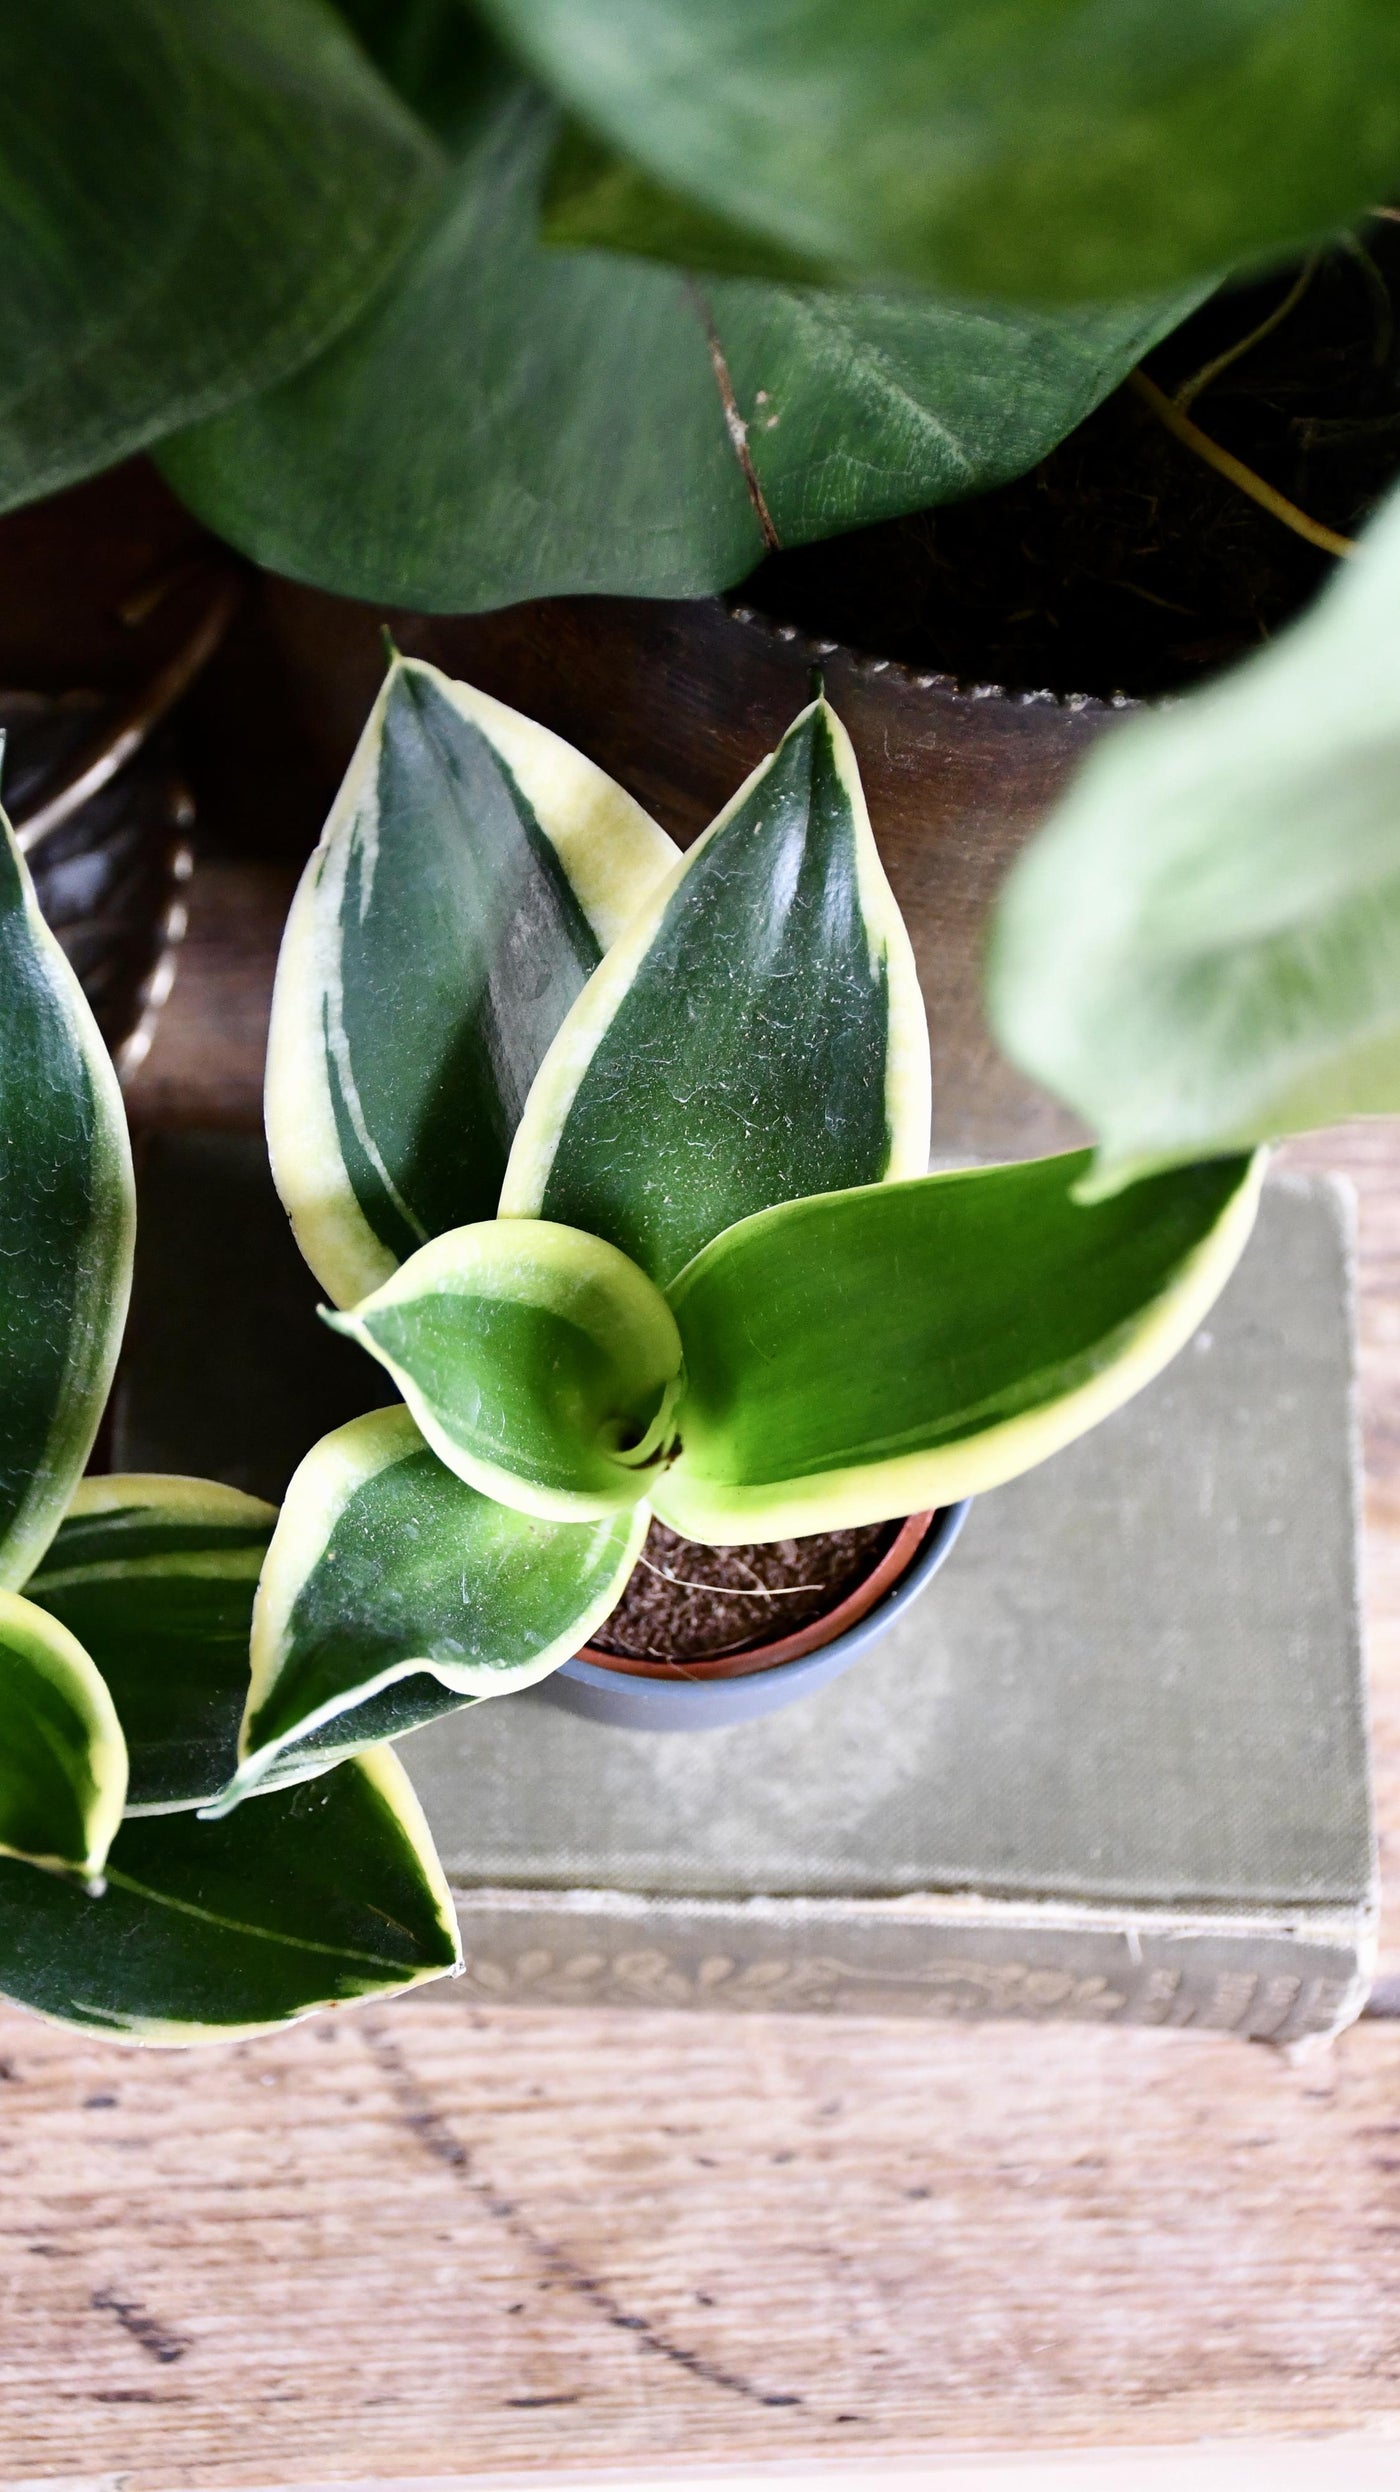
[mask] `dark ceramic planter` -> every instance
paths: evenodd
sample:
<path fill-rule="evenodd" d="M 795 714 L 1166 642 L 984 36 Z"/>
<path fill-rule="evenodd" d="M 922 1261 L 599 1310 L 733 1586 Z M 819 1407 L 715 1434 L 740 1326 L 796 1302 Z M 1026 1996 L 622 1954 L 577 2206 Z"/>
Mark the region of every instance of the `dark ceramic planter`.
<path fill-rule="evenodd" d="M 937 1511 L 916 1556 L 876 1605 L 818 1649 L 768 1668 L 748 1669 L 743 1675 L 639 1676 L 609 1665 L 600 1657 L 578 1656 L 566 1663 L 534 1691 L 540 1700 L 617 1729 L 670 1732 L 699 1731 L 727 1727 L 778 1711 L 842 1675 L 880 1640 L 923 1591 L 943 1564 L 961 1529 L 971 1502 L 966 1500 Z"/>

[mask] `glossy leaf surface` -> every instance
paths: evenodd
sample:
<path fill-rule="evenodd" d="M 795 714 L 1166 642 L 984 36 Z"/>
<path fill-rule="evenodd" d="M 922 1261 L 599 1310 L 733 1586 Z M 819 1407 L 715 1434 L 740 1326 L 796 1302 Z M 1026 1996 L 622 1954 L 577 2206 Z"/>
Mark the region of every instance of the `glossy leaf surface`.
<path fill-rule="evenodd" d="M 544 248 L 536 237 L 540 187 L 556 124 L 538 96 L 519 86 L 489 95 L 437 225 L 356 328 L 297 380 L 163 448 L 162 465 L 178 491 L 219 532 L 270 567 L 342 592 L 430 609 L 469 610 L 570 591 L 693 597 L 739 581 L 763 555 L 765 538 L 732 443 L 706 333 L 713 321 L 770 519 L 782 544 L 795 544 L 992 487 L 1027 470 L 1085 417 L 1196 298 L 1051 316 L 733 282 L 696 290 L 674 272 L 619 257 Z"/>
<path fill-rule="evenodd" d="M 51 2018 L 129 2042 L 174 2045 L 229 2040 L 276 2029 L 318 2008 L 392 1994 L 455 1969 L 460 1959 L 452 1904 L 412 1787 L 391 1753 L 380 1748 L 312 1782 L 260 1799 L 256 1806 L 215 1824 L 185 1812 L 127 1822 L 113 1846 L 101 1901 L 23 1864 L 0 1860 L 0 1993 Z"/>
<path fill-rule="evenodd" d="M 1132 0 L 913 0 L 629 0 L 489 0 L 490 11 L 558 93 L 653 176 L 712 214 L 847 277 L 913 279 L 1015 300 L 1120 298 L 1289 251 L 1353 219 L 1393 190 L 1400 168 L 1400 23 L 1388 0 L 1184 0 L 1169 10 Z M 643 191 L 633 204 L 643 237 L 654 209 Z"/>
<path fill-rule="evenodd" d="M 1005 1049 L 1038 1080 L 1070 1102 L 1101 1138 L 1091 1184 L 1105 1191 L 1151 1169 L 1354 1115 L 1400 1110 L 1400 499 L 1396 500 L 1315 609 L 1292 630 L 1217 684 L 1107 738 L 1009 880 L 996 921 L 989 982 L 993 1020 Z"/>
<path fill-rule="evenodd" d="M 681 1359 L 680 1341 L 667 1302 L 639 1269 L 609 1244 L 573 1229 L 536 1219 L 503 1219 L 456 1231 L 423 1248 L 382 1289 L 334 1323 L 385 1365 L 433 1452 L 470 1485 L 524 1512 L 562 1521 L 591 1519 L 634 1504 L 644 1494 L 651 1461 L 664 1449 Z"/>
<path fill-rule="evenodd" d="M 144 1814 L 201 1804 L 221 1791 L 235 1768 L 237 1732 L 247 1695 L 253 1600 L 276 1510 L 217 1482 L 151 1475 L 84 1479 L 38 1571 L 26 1587 L 27 1598 L 63 1622 L 91 1654 L 115 1702 L 130 1760 L 127 1813 Z"/>
<path fill-rule="evenodd" d="M 50 1870 L 68 1869 L 88 1880 L 98 1879 L 121 1818 L 127 1779 L 126 1752 L 114 1705 L 92 1660 L 65 1627 L 18 1594 L 0 1592 L 0 1856 L 17 1857 Z"/>
<path fill-rule="evenodd" d="M 629 928 L 574 1007 L 543 1064 L 517 1135 L 501 1200 L 502 1212 L 539 1215 L 609 1239 L 663 1286 L 720 1230 L 777 1201 L 925 1171 L 929 1146 L 929 1037 L 910 944 L 876 852 L 850 739 L 822 700 L 807 709 Z"/>
<path fill-rule="evenodd" d="M 315 1768 L 378 1738 L 396 1737 L 464 1703 L 532 1684 L 580 1648 L 617 1602 L 646 1531 L 644 1507 L 585 1523 L 551 1523 L 487 1499 L 446 1469 L 424 1443 L 407 1412 L 400 1406 L 352 1422 L 315 1446 L 292 1480 L 268 1559 L 254 1625 L 252 1685 L 242 1739 L 244 1787 L 254 1786 L 279 1765 Z"/>
<path fill-rule="evenodd" d="M 430 1237 L 495 1213 L 512 1136 L 536 1070 L 557 1028 L 607 946 L 677 855 L 673 844 L 614 782 L 548 730 L 420 661 L 394 661 L 290 914 L 279 961 L 269 1055 L 267 1120 L 274 1174 L 307 1262 L 340 1306 L 366 1296 Z"/>
<path fill-rule="evenodd" d="M 0 304 L 0 509 L 54 489 L 281 378 L 320 350 L 360 309 L 405 246 L 433 197 L 440 166 L 434 149 L 321 0 L 43 0 L 42 7 L 6 9 L 0 25 L 0 251 L 7 278 Z"/>
<path fill-rule="evenodd" d="M 685 1349 L 687 1389 L 678 1414 L 682 1454 L 650 1491 L 654 1510 L 677 1531 L 719 1544 L 851 1526 L 951 1502 L 1013 1478 L 1084 1433 L 1152 1379 L 1193 1333 L 1231 1272 L 1252 1226 L 1260 1171 L 1247 1161 L 1220 1161 L 1152 1179 L 1107 1203 L 1084 1209 L 1072 1194 L 1087 1152 L 1002 1167 L 967 1170 L 781 1206 L 726 1233 L 694 1261 L 670 1292 Z"/>
<path fill-rule="evenodd" d="M 86 1462 L 112 1377 L 129 1298 L 134 1216 L 130 1145 L 116 1075 L 74 973 L 38 911 L 29 875 L 0 814 L 0 1132 L 4 1145 L 4 1181 L 0 1191 L 0 1587 L 20 1587 L 55 1531 Z"/>

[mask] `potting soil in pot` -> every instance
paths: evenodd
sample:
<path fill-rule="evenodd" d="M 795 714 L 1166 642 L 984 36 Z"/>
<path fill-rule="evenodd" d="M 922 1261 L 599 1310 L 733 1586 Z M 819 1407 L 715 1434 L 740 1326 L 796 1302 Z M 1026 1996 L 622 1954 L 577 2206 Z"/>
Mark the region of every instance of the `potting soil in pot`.
<path fill-rule="evenodd" d="M 593 1647 L 628 1658 L 655 1660 L 700 1660 L 743 1651 L 790 1634 L 837 1605 L 879 1561 L 900 1527 L 898 1521 L 802 1538 L 718 1548 L 694 1543 L 653 1519 L 640 1559 L 617 1607 L 591 1640 Z"/>
<path fill-rule="evenodd" d="M 920 669 L 1027 690 L 1150 698 L 1191 685 L 1269 638 L 1307 603 L 1333 567 L 1332 557 L 1302 540 L 1176 439 L 1129 387 L 1117 392 L 1030 474 L 992 493 L 771 555 L 741 589 L 742 601 L 811 632 Z M 1299 298 L 1278 325 L 1188 400 L 1191 421 L 1314 519 L 1354 536 L 1400 471 L 1400 225 L 1382 224 L 1320 256 Z M 1287 301 L 1298 272 L 1290 268 L 1254 285 L 1222 289 L 1152 353 L 1145 367 L 1168 397 L 1244 340 Z"/>

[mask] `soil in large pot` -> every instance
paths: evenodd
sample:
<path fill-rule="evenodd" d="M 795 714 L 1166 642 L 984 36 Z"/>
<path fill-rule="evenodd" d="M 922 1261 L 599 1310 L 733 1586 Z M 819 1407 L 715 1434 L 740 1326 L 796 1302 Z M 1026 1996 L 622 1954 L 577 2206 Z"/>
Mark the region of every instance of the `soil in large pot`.
<path fill-rule="evenodd" d="M 967 682 L 1148 698 L 1181 689 L 1258 646 L 1307 603 L 1332 566 L 1332 557 L 1303 540 L 1180 442 L 1132 389 L 1122 388 L 1030 475 L 997 492 L 769 557 L 738 594 L 743 602 L 813 634 Z M 1190 420 L 1317 522 L 1353 537 L 1400 471 L 1400 225 L 1380 222 L 1359 242 L 1320 254 L 1302 282 L 1296 269 L 1215 297 L 1155 351 L 1145 368 L 1169 397 L 1282 311 L 1283 318 L 1190 399 Z"/>

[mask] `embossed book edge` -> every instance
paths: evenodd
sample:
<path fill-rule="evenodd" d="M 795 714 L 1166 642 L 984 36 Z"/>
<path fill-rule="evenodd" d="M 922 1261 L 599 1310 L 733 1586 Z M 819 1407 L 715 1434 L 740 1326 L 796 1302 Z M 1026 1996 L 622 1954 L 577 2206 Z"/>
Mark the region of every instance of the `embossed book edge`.
<path fill-rule="evenodd" d="M 1357 2017 L 1368 1995 L 1375 1963 L 1375 1903 L 1222 1910 L 1156 1905 L 1134 1909 L 931 1894 L 865 1899 L 826 1897 L 685 1898 L 596 1889 L 539 1890 L 457 1886 L 468 1989 L 494 2002 L 909 2016 L 969 2021 L 991 2018 L 1187 2028 L 1283 2045 L 1335 2036 Z"/>

